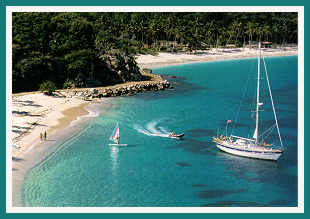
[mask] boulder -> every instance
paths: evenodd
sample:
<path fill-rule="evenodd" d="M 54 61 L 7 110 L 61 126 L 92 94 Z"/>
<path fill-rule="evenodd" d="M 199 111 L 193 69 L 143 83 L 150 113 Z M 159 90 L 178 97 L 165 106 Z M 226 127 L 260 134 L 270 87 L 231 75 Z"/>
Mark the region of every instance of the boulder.
<path fill-rule="evenodd" d="M 91 94 L 98 94 L 100 92 L 96 89 L 95 88 L 91 89 Z"/>

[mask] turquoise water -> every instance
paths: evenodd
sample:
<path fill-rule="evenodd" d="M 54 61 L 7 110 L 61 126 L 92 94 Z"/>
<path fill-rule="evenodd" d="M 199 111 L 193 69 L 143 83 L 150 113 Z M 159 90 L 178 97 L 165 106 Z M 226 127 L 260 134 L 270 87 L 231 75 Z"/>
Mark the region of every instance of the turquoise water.
<path fill-rule="evenodd" d="M 103 104 L 98 110 L 105 112 L 86 124 L 82 131 L 63 144 L 51 155 L 35 167 L 26 175 L 22 193 L 24 206 L 166 206 L 297 206 L 297 57 L 275 57 L 266 59 L 281 131 L 286 152 L 277 162 L 238 157 L 219 151 L 211 141 L 211 137 L 217 134 L 217 129 L 225 130 L 226 121 L 230 119 L 234 122 L 228 129 L 229 133 L 245 135 L 252 133 L 250 128 L 253 120 L 249 111 L 253 94 L 244 88 L 256 88 L 257 59 L 249 59 L 202 63 L 157 68 L 152 71 L 161 74 L 173 83 L 175 89 L 163 91 L 139 94 L 135 96 L 114 98 L 108 107 Z M 108 146 L 110 135 L 117 121 L 120 127 L 120 142 L 129 144 L 128 147 L 117 148 Z M 167 133 L 173 130 L 177 133 L 185 133 L 184 141 L 167 138 Z M 267 125 L 273 119 L 271 109 L 264 101 L 265 120 Z M 270 141 L 275 140 L 275 135 L 271 134 Z"/>

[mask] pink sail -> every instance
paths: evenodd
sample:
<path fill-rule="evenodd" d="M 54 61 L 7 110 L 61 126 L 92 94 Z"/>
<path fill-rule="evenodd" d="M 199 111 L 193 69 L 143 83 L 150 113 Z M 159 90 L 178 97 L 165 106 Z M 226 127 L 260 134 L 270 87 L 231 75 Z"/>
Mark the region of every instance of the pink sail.
<path fill-rule="evenodd" d="M 117 124 L 112 133 L 111 137 L 109 139 L 115 142 L 116 142 L 116 139 L 119 138 L 119 128 L 118 124 Z"/>

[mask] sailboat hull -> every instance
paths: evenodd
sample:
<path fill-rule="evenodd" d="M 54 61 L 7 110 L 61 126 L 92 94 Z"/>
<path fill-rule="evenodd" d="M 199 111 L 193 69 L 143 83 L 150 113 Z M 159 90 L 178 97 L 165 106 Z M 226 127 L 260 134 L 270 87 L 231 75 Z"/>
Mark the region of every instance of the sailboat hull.
<path fill-rule="evenodd" d="M 225 146 L 226 145 L 216 144 L 217 147 L 221 150 L 228 153 L 239 156 L 252 158 L 268 160 L 278 160 L 279 158 L 282 154 L 282 152 L 271 152 L 255 151 L 239 149 Z"/>

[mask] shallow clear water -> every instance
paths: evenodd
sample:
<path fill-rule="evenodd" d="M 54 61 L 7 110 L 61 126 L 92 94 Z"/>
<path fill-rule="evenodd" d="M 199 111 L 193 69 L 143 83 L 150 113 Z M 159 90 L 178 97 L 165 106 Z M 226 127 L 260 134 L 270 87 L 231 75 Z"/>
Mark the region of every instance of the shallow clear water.
<path fill-rule="evenodd" d="M 152 71 L 166 76 L 174 85 L 175 89 L 157 92 L 150 92 L 128 97 L 114 98 L 109 106 L 102 105 L 100 110 L 105 112 L 86 124 L 84 130 L 71 138 L 63 144 L 50 156 L 31 170 L 26 176 L 23 188 L 23 202 L 25 206 L 181 206 L 297 206 L 297 56 L 291 57 L 275 57 L 266 59 L 281 131 L 286 151 L 277 162 L 238 157 L 219 151 L 211 140 L 219 128 L 224 132 L 227 119 L 233 120 L 232 127 L 228 127 L 228 132 L 245 136 L 251 133 L 253 121 L 249 112 L 254 93 L 244 92 L 245 88 L 256 88 L 257 59 L 249 59 L 202 63 L 157 68 Z M 117 148 L 108 146 L 110 135 L 117 121 L 120 126 L 120 142 L 129 144 L 128 147 Z M 264 101 L 264 114 L 261 118 L 268 121 L 263 124 L 269 124 L 273 117 L 270 106 Z M 178 133 L 186 133 L 183 141 L 165 137 L 172 130 Z M 240 102 L 241 97 L 246 101 Z"/>

